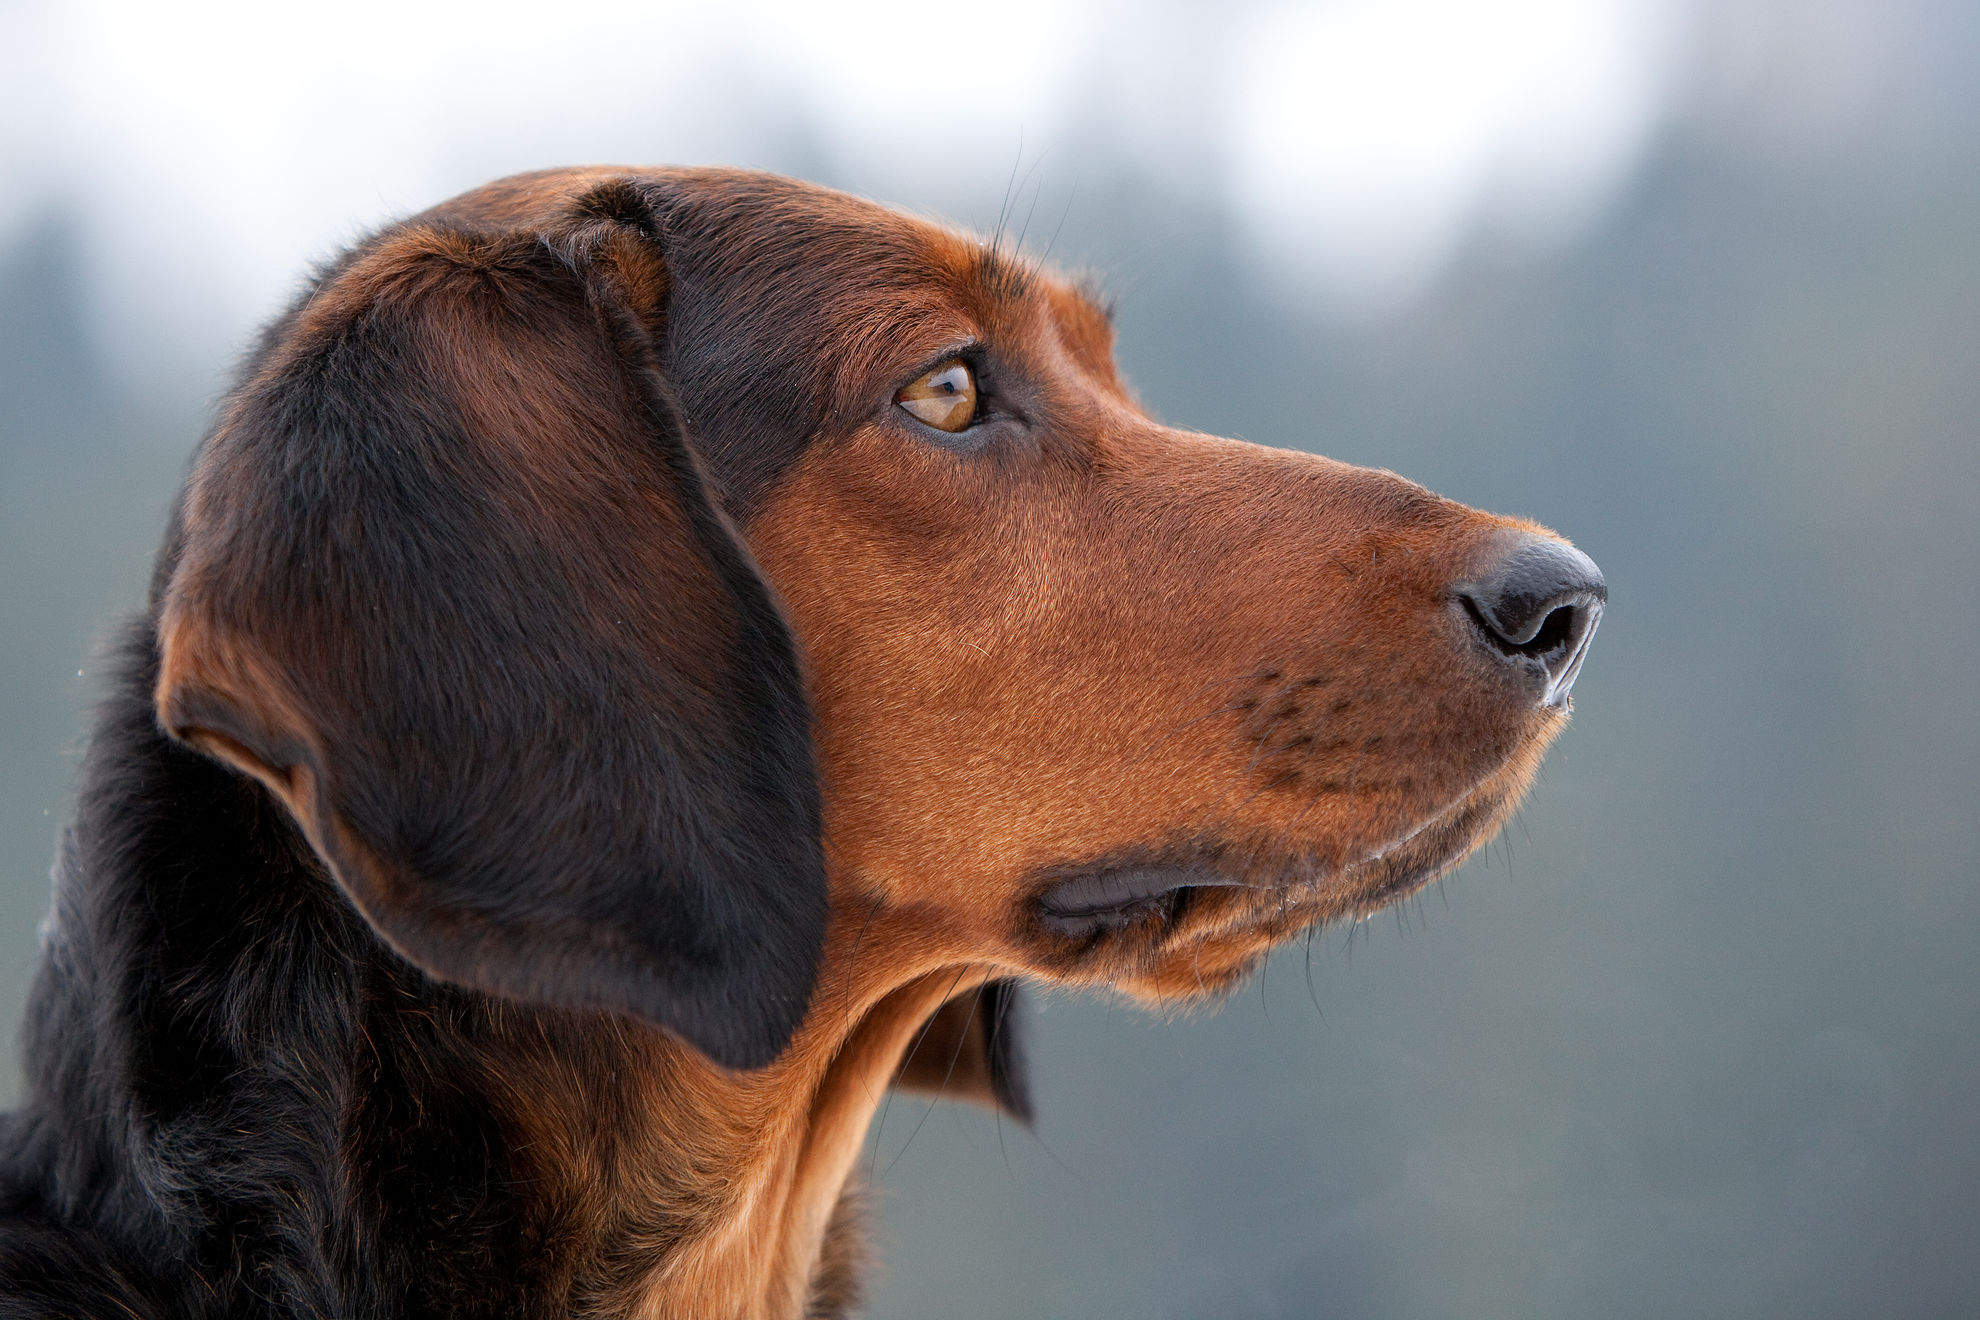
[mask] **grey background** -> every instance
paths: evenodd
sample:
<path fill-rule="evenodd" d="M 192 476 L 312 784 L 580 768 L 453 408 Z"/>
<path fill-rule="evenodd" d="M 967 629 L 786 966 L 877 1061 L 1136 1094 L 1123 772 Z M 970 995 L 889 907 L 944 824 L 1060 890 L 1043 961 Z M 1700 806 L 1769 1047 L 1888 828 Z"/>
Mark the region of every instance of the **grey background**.
<path fill-rule="evenodd" d="M 1092 266 L 1120 296 L 1121 361 L 1151 410 L 1171 421 L 1396 469 L 1466 503 L 1537 517 L 1577 540 L 1608 571 L 1613 603 L 1576 694 L 1577 712 L 1515 829 L 1449 880 L 1395 912 L 1280 953 L 1261 982 L 1211 1016 L 1172 1023 L 1093 999 L 1047 997 L 1032 1024 L 1041 1119 L 1035 1135 L 960 1107 L 894 1101 L 871 1142 L 882 1269 L 873 1316 L 1941 1316 L 1980 1314 L 1980 866 L 1980 441 L 1980 79 L 1980 26 L 1963 6 L 1910 4 L 1922 25 L 1892 104 L 1843 133 L 1772 139 L 1703 113 L 1675 116 L 1600 219 L 1564 248 L 1519 252 L 1476 241 L 1426 296 L 1393 316 L 1346 324 L 1265 294 L 1216 207 L 1143 178 L 1096 143 L 1066 142 L 1041 180 L 1047 214 L 1079 183 L 1054 257 Z M 92 640 L 135 602 L 211 383 L 141 392 L 92 347 L 74 218 L 55 208 L 0 253 L 0 1019 L 17 1020 L 78 743 Z M 859 189 L 860 174 L 811 143 L 755 162 Z M 1000 164 L 972 221 L 994 221 Z M 0 1098 L 18 1094 L 12 1061 L 0 1069 Z"/>

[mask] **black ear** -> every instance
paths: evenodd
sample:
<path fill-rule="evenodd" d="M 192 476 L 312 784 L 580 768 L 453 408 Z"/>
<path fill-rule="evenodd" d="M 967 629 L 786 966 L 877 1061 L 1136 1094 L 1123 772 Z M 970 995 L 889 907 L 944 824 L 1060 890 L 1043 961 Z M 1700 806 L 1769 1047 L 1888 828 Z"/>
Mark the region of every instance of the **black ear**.
<path fill-rule="evenodd" d="M 1034 1114 L 1022 1038 L 1020 988 L 1016 980 L 995 980 L 947 1001 L 926 1023 L 901 1066 L 894 1084 L 906 1090 L 942 1097 L 967 1099 L 986 1104 L 1029 1125 Z"/>
<path fill-rule="evenodd" d="M 822 941 L 826 902 L 809 712 L 791 636 L 771 594 L 712 498 L 649 347 L 665 308 L 665 260 L 651 237 L 618 221 L 575 215 L 563 233 L 486 233 L 415 224 L 389 231 L 344 264 L 279 327 L 199 455 L 182 508 L 182 545 L 161 603 L 159 717 L 168 731 L 258 777 L 281 797 L 355 904 L 391 946 L 437 978 L 538 1003 L 628 1011 L 677 1032 L 725 1066 L 760 1066 L 779 1054 L 805 1011 Z"/>

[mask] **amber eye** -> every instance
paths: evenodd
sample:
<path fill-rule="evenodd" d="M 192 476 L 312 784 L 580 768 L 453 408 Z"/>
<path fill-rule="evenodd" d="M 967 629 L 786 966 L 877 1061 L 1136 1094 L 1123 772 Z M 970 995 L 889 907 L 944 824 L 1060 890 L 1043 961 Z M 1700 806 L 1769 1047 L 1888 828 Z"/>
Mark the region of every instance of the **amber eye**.
<path fill-rule="evenodd" d="M 978 395 L 974 376 L 967 364 L 958 359 L 951 359 L 933 369 L 905 387 L 895 396 L 896 403 L 927 425 L 945 432 L 957 433 L 967 428 L 976 416 Z"/>

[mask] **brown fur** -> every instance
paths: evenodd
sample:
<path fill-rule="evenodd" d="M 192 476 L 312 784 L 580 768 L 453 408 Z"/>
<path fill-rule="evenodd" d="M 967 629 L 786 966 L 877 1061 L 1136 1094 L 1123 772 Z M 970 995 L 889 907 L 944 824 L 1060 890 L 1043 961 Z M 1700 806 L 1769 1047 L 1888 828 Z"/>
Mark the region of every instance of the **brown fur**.
<path fill-rule="evenodd" d="M 843 225 L 864 261 L 877 241 L 910 281 L 844 289 L 815 341 L 823 415 L 856 420 L 818 444 L 758 502 L 743 532 L 804 645 L 827 796 L 834 920 L 813 1010 L 786 1057 L 762 1075 L 723 1075 L 661 1037 L 627 1074 L 647 1078 L 648 1107 L 622 1130 L 698 1151 L 706 1185 L 631 1193 L 604 1169 L 581 1179 L 625 1235 L 638 1206 L 673 1226 L 698 1224 L 705 1244 L 623 1294 L 636 1315 L 774 1315 L 794 1312 L 871 1114 L 922 1022 L 992 971 L 1117 988 L 1167 1003 L 1228 988 L 1274 943 L 1317 921 L 1359 914 L 1396 896 L 1393 877 L 1422 870 L 1366 858 L 1427 820 L 1439 824 L 1407 846 L 1447 867 L 1488 836 L 1520 794 L 1560 716 L 1512 709 L 1454 684 L 1443 615 L 1425 607 L 1477 565 L 1498 530 L 1525 525 L 1472 512 L 1384 473 L 1162 428 L 1138 409 L 1114 371 L 1107 319 L 1075 290 L 1039 272 L 1015 282 L 987 268 L 981 244 L 835 195 L 803 194 L 805 222 Z M 1021 928 L 1022 899 L 1045 877 L 1075 861 L 1211 853 L 1235 858 L 1255 876 L 1310 876 L 1290 890 L 1209 895 L 1162 948 L 1091 959 L 1046 947 Z M 1026 452 L 974 466 L 860 413 L 925 360 L 972 339 L 998 343 L 1057 424 Z M 556 210 L 557 179 L 452 203 L 448 213 L 522 218 Z"/>
<path fill-rule="evenodd" d="M 163 599 L 158 710 L 169 731 L 268 786 L 385 938 L 442 979 L 532 1000 L 485 968 L 529 946 L 427 902 L 419 878 L 352 812 L 340 731 L 358 727 L 388 681 L 344 635 L 366 606 L 362 580 L 332 613 L 241 576 L 285 514 L 269 484 L 258 395 L 406 325 L 417 396 L 476 441 L 458 478 L 498 523 L 503 552 L 546 567 L 531 599 L 569 589 L 561 636 L 615 664 L 632 706 L 588 731 L 646 717 L 692 722 L 722 707 L 739 635 L 732 602 L 757 573 L 796 644 L 814 739 L 829 909 L 814 985 L 794 1034 L 766 1067 L 733 1070 L 581 986 L 551 1008 L 492 999 L 485 1017 L 461 1017 L 449 1084 L 493 1102 L 544 1295 L 566 1297 L 571 1315 L 693 1319 L 839 1315 L 856 1300 L 859 1248 L 849 1177 L 877 1104 L 895 1081 L 1000 1102 L 975 993 L 1006 977 L 1115 990 L 1165 1005 L 1225 993 L 1276 943 L 1320 922 L 1367 913 L 1455 864 L 1499 827 L 1566 717 L 1512 691 L 1449 597 L 1527 523 L 1468 510 L 1391 474 L 1162 426 L 1139 407 L 1114 367 L 1109 319 L 1072 285 L 980 241 L 837 193 L 744 173 L 591 169 L 518 176 L 455 199 L 359 250 L 278 328 L 194 471 Z M 1047 887 L 1088 867 L 1138 863 L 1196 868 L 1231 881 L 1095 940 L 1054 934 L 1036 916 Z M 962 351 L 972 354 L 999 419 L 977 451 L 909 425 L 890 400 L 916 374 Z M 460 695 L 468 724 L 502 714 L 508 656 L 491 653 Z M 637 438 L 675 425 L 694 445 L 664 451 Z M 367 509 L 348 509 L 350 544 L 374 535 Z M 427 955 L 428 939 L 466 941 L 455 962 Z M 578 931 L 616 958 L 618 926 Z"/>

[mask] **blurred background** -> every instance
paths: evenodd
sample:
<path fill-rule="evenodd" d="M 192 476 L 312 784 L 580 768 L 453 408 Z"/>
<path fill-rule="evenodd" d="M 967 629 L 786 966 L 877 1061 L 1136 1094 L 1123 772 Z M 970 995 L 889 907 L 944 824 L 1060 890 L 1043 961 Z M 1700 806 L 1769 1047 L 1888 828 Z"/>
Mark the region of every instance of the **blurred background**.
<path fill-rule="evenodd" d="M 1606 569 L 1614 596 L 1563 738 L 1517 827 L 1460 872 L 1401 909 L 1278 955 L 1263 980 L 1216 1013 L 1177 1023 L 1087 998 L 1048 997 L 1035 1015 L 1036 1133 L 958 1107 L 895 1099 L 871 1141 L 883 1267 L 873 1317 L 1942 1316 L 1980 1312 L 1980 286 L 1980 7 L 1965 0 L 1336 0 L 1304 4 L 1012 0 L 988 10 L 910 4 L 426 6 L 363 0 L 332 7 L 0 0 L 0 1019 L 19 1018 L 91 687 L 91 644 L 139 598 L 168 500 L 234 356 L 313 262 L 375 225 L 502 173 L 567 162 L 729 162 L 792 173 L 988 230 L 1007 211 L 1033 251 L 1095 273 L 1119 301 L 1121 362 L 1162 419 L 1397 470 L 1465 503 L 1535 517 L 1572 537 Z"/>

